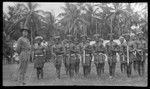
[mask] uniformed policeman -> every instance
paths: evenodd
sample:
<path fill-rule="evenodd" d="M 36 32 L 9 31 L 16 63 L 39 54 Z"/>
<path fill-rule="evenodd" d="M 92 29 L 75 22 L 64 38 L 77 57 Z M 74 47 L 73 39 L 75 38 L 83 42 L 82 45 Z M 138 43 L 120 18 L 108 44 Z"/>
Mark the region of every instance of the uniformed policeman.
<path fill-rule="evenodd" d="M 44 47 L 41 45 L 41 43 L 43 39 L 43 37 L 39 36 L 38 35 L 35 39 L 35 40 L 37 44 L 35 44 L 34 51 L 34 57 L 35 55 L 34 60 L 34 68 L 36 68 L 37 72 L 37 77 L 39 80 L 40 75 L 43 80 L 43 69 L 45 61 L 45 55 L 46 55 Z"/>
<path fill-rule="evenodd" d="M 133 62 L 134 61 L 136 57 L 135 52 L 136 46 L 134 40 L 134 36 L 132 36 L 134 35 L 130 36 L 129 41 L 127 38 L 127 76 L 130 77 L 131 77 L 132 70 L 132 66 Z"/>
<path fill-rule="evenodd" d="M 127 44 L 124 37 L 121 36 L 119 39 L 120 43 L 119 48 L 120 46 L 120 53 L 119 51 L 120 61 L 120 68 L 122 73 L 125 73 L 126 69 L 127 57 Z"/>
<path fill-rule="evenodd" d="M 100 77 L 102 72 L 104 73 L 105 57 L 106 58 L 104 54 L 105 52 L 105 48 L 103 44 L 103 40 L 101 37 L 99 40 L 99 34 L 95 34 L 94 36 L 96 41 L 96 45 L 95 43 L 93 47 L 94 53 L 93 52 L 94 56 L 94 61 L 96 68 L 98 77 Z"/>
<path fill-rule="evenodd" d="M 133 60 L 133 68 L 135 72 L 137 72 L 138 74 L 137 41 L 139 40 L 137 39 L 137 35 L 135 35 L 135 37 L 133 38 L 134 39 L 134 42 L 136 47 L 136 50 L 135 50 L 135 59 Z M 135 38 L 135 39 L 134 38 Z"/>
<path fill-rule="evenodd" d="M 63 45 L 62 45 L 60 40 L 60 36 L 56 36 L 55 39 L 56 39 L 55 43 L 56 42 L 53 46 L 52 49 L 53 47 L 53 52 L 55 56 L 55 61 L 54 62 L 56 70 L 57 78 L 60 79 L 60 74 L 61 70 L 60 72 L 61 68 L 62 62 L 64 52 Z"/>
<path fill-rule="evenodd" d="M 73 37 L 70 37 L 72 38 L 68 41 L 70 41 L 69 46 L 69 72 L 70 78 L 73 78 L 75 73 L 75 68 L 76 61 L 76 57 L 75 53 L 76 55 L 75 46 L 73 42 Z"/>
<path fill-rule="evenodd" d="M 113 41 L 113 34 L 109 34 L 110 36 L 110 42 L 106 43 L 107 54 L 109 67 L 110 78 L 113 78 L 115 74 L 115 70 L 117 59 L 116 60 L 117 56 L 116 54 L 117 52 L 117 48 L 116 50 L 117 46 L 117 43 Z"/>
<path fill-rule="evenodd" d="M 70 74 L 69 73 L 69 62 L 68 64 L 69 60 L 68 61 L 69 57 L 69 51 L 68 53 L 69 49 L 69 40 L 68 39 L 64 39 L 63 41 L 64 53 L 63 58 L 63 62 L 65 67 L 66 75 Z"/>
<path fill-rule="evenodd" d="M 90 46 L 90 39 L 86 38 L 88 37 L 84 35 L 82 37 L 83 42 L 82 45 L 82 61 L 83 71 L 84 77 L 86 77 L 90 74 L 91 68 L 92 54 L 92 46 Z"/>
<path fill-rule="evenodd" d="M 143 37 L 142 33 L 139 33 L 138 36 L 139 38 L 137 42 L 136 40 L 137 47 L 137 51 L 136 49 L 137 54 L 136 52 L 137 58 L 138 68 L 138 72 L 140 76 L 143 76 L 145 71 L 145 65 L 144 67 L 146 58 L 147 46 L 146 42 L 143 38 Z"/>
<path fill-rule="evenodd" d="M 77 76 L 79 74 L 80 62 L 80 51 L 79 42 L 78 38 L 76 38 L 74 39 L 75 49 L 76 60 L 75 67 L 75 72 Z"/>

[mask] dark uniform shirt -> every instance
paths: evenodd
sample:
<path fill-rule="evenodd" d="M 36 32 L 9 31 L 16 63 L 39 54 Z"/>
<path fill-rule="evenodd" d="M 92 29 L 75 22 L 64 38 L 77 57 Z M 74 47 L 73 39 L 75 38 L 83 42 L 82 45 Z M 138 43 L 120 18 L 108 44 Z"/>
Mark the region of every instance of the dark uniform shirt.
<path fill-rule="evenodd" d="M 43 46 L 39 45 L 36 47 L 34 47 L 34 57 L 35 55 L 34 59 L 35 57 L 34 64 L 35 62 L 34 66 L 35 68 L 39 67 L 43 67 L 44 66 L 45 58 L 45 50 Z"/>
<path fill-rule="evenodd" d="M 129 62 L 133 62 L 134 61 L 136 57 L 135 52 L 136 46 L 135 41 L 130 41 L 128 42 L 129 52 Z"/>
<path fill-rule="evenodd" d="M 101 44 L 97 43 L 93 45 L 94 53 L 94 62 L 97 63 L 101 63 L 105 62 L 105 55 L 104 55 L 106 51 L 106 50 L 103 44 Z"/>
<path fill-rule="evenodd" d="M 136 50 L 137 53 L 136 53 L 138 57 L 138 59 L 142 59 L 144 58 L 140 58 L 147 52 L 147 46 L 146 41 L 142 40 L 140 40 L 136 41 L 137 52 Z"/>
<path fill-rule="evenodd" d="M 60 44 L 58 44 L 53 45 L 52 49 L 53 47 L 53 52 L 55 55 L 55 61 L 54 59 L 55 63 L 54 61 L 55 65 L 59 64 L 58 65 L 62 63 L 63 56 L 62 56 L 64 53 L 63 45 L 59 43 Z"/>
<path fill-rule="evenodd" d="M 117 46 L 118 46 L 116 42 L 113 41 L 111 42 L 106 43 L 106 47 L 108 59 L 108 62 L 117 62 L 116 58 L 116 54 L 118 50 Z"/>
<path fill-rule="evenodd" d="M 90 65 L 92 60 L 92 53 L 93 49 L 92 51 L 92 46 L 88 44 L 90 43 L 82 43 L 82 64 L 85 65 Z"/>
<path fill-rule="evenodd" d="M 127 44 L 126 43 L 122 43 L 119 45 L 120 49 L 119 51 L 121 52 L 119 52 L 120 58 L 120 62 L 126 62 L 127 60 Z"/>
<path fill-rule="evenodd" d="M 75 52 L 76 54 L 75 45 L 72 43 L 70 43 L 69 48 L 70 59 L 70 63 L 73 64 L 75 64 L 76 60 L 76 57 Z"/>

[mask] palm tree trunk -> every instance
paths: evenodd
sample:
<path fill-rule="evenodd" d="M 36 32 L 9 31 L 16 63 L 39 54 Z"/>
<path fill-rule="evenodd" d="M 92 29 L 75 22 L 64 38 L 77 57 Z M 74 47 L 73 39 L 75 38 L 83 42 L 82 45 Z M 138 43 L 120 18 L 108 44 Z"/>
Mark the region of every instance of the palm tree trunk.
<path fill-rule="evenodd" d="M 119 27 L 119 19 L 118 21 L 118 25 L 119 37 L 121 35 L 121 31 Z"/>
<path fill-rule="evenodd" d="M 111 25 L 110 23 L 111 29 L 111 34 L 112 32 L 112 17 L 111 20 Z"/>
<path fill-rule="evenodd" d="M 96 21 L 96 35 L 97 33 L 97 19 Z"/>
<path fill-rule="evenodd" d="M 35 59 L 34 58 L 33 47 L 33 30 L 29 29 L 31 30 L 31 52 L 32 50 L 31 55 L 32 59 L 31 60 Z M 24 24 L 24 27 L 27 27 L 27 23 L 28 23 L 30 19 L 29 19 L 32 13 L 32 11 L 30 11 L 29 15 L 28 15 Z"/>

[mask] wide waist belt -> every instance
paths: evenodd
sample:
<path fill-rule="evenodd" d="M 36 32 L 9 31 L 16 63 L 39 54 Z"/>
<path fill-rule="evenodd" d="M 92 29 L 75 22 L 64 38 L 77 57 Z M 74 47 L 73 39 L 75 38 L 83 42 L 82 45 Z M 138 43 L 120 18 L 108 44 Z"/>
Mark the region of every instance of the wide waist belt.
<path fill-rule="evenodd" d="M 62 54 L 56 54 L 56 56 L 62 56 Z"/>
<path fill-rule="evenodd" d="M 71 54 L 71 56 L 75 56 L 75 54 Z"/>
<path fill-rule="evenodd" d="M 137 50 L 138 52 L 142 52 L 142 50 Z"/>
<path fill-rule="evenodd" d="M 103 53 L 96 53 L 96 55 L 102 55 L 100 54 L 106 55 Z"/>
<path fill-rule="evenodd" d="M 45 56 L 43 55 L 34 55 L 37 56 Z"/>
<path fill-rule="evenodd" d="M 90 56 L 90 54 L 85 54 L 86 56 Z"/>

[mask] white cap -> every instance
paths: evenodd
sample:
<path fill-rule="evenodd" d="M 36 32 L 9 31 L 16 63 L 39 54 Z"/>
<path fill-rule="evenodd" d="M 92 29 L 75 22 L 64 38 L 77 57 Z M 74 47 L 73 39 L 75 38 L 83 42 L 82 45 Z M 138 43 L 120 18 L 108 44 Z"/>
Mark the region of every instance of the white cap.
<path fill-rule="evenodd" d="M 37 36 L 35 39 L 35 40 L 38 39 L 43 39 L 43 37 L 41 36 Z"/>

